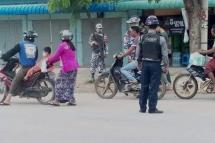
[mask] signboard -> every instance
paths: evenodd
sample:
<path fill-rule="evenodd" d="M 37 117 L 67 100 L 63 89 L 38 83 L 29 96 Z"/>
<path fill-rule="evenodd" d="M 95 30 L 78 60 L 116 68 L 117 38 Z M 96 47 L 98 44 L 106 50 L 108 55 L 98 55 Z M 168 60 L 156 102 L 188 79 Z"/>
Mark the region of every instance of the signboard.
<path fill-rule="evenodd" d="M 182 18 L 169 18 L 168 20 L 169 32 L 172 34 L 184 34 L 185 26 L 184 22 Z"/>

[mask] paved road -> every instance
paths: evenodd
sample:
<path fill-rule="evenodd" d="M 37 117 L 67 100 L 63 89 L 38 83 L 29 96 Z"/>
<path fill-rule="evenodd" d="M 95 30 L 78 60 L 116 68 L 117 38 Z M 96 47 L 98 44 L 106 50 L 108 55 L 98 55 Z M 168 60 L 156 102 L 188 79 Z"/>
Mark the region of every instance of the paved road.
<path fill-rule="evenodd" d="M 111 100 L 103 100 L 99 98 L 94 94 L 78 94 L 78 106 L 74 107 L 66 107 L 68 106 L 56 107 L 44 106 L 39 104 L 33 100 L 17 99 L 13 100 L 13 105 L 9 107 L 0 107 L 0 143 L 214 143 L 215 139 L 215 96 L 210 96 L 200 95 L 192 100 L 181 100 L 170 94 L 166 96 L 164 100 L 160 101 L 159 107 L 165 111 L 165 114 L 161 115 L 140 114 L 138 111 L 138 102 L 132 97 L 118 96 Z"/>

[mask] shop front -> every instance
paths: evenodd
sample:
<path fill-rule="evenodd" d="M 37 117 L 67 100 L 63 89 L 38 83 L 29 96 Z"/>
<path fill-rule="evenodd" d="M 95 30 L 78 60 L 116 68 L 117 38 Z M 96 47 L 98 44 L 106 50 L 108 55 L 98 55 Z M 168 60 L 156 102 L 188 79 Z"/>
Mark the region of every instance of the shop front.
<path fill-rule="evenodd" d="M 182 16 L 172 16 L 170 17 L 165 17 L 163 18 L 164 22 L 164 27 L 166 27 L 165 29 L 168 31 L 169 35 L 168 48 L 169 46 L 170 64 L 171 66 L 176 67 L 187 66 L 189 62 L 189 44 L 188 42 L 184 42 L 184 38 L 185 28 L 184 22 Z"/>
<path fill-rule="evenodd" d="M 187 41 L 185 44 L 184 39 L 185 26 L 184 21 L 182 17 L 180 9 L 171 9 L 169 10 L 143 10 L 142 15 L 142 19 L 143 23 L 145 19 L 148 15 L 157 15 L 159 20 L 160 20 L 161 26 L 168 34 L 169 38 L 167 42 L 169 54 L 170 66 L 177 67 L 187 66 L 189 61 L 189 44 Z"/>

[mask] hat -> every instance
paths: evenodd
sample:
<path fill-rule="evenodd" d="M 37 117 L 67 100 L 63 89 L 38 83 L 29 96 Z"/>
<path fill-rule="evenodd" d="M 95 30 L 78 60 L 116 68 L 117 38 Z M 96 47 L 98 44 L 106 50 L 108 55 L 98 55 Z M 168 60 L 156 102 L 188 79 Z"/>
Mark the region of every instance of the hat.
<path fill-rule="evenodd" d="M 131 18 L 127 21 L 125 22 L 132 26 L 139 26 L 140 18 L 136 17 L 133 17 Z"/>
<path fill-rule="evenodd" d="M 102 29 L 103 27 L 101 23 L 97 23 L 99 24 L 96 24 L 96 28 L 98 29 Z"/>

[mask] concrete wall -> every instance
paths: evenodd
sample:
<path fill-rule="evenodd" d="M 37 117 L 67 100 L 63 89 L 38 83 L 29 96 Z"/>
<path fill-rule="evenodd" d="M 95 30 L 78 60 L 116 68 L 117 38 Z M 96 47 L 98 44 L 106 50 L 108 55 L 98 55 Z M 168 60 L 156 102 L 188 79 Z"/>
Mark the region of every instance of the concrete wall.
<path fill-rule="evenodd" d="M 109 56 L 107 59 L 107 65 L 110 65 L 112 62 L 112 55 L 122 50 L 122 38 L 127 29 L 126 26 L 126 21 L 128 17 L 126 12 L 112 12 L 108 13 L 105 13 L 105 17 L 98 20 L 95 14 L 92 14 L 92 19 L 88 19 L 85 13 L 81 13 L 76 19 L 73 19 L 72 14 L 63 14 L 41 15 L 28 15 L 18 16 L 20 15 L 14 16 L 0 16 L 0 49 L 4 52 L 10 49 L 22 39 L 23 31 L 34 30 L 38 32 L 39 36 L 36 42 L 40 49 L 40 55 L 41 55 L 43 47 L 48 46 L 52 47 L 53 51 L 55 50 L 59 41 L 60 41 L 59 32 L 64 29 L 69 29 L 73 31 L 74 37 L 73 41 L 77 49 L 77 55 L 79 62 L 82 66 L 89 66 L 90 56 L 91 52 L 88 45 L 88 40 L 90 33 L 94 31 L 94 27 L 97 22 L 102 22 L 104 26 L 104 32 L 108 34 L 110 43 L 109 45 L 110 49 Z"/>
<path fill-rule="evenodd" d="M 89 67 L 90 60 L 91 56 L 91 50 L 88 43 L 89 37 L 91 33 L 95 31 L 95 24 L 99 22 L 103 24 L 104 29 L 103 30 L 104 33 L 108 35 L 109 43 L 109 54 L 106 59 L 106 65 L 109 66 L 112 64 L 113 60 L 112 55 L 121 51 L 122 51 L 122 38 L 124 34 L 126 31 L 126 22 L 127 16 L 126 18 L 126 13 L 117 12 L 113 13 L 105 13 L 105 17 L 101 19 L 97 19 L 96 15 L 94 14 L 91 15 L 91 19 L 89 19 L 83 12 L 80 16 L 80 21 L 81 25 L 77 26 L 79 27 L 79 31 L 76 33 L 80 36 L 76 36 L 80 39 L 77 39 L 78 43 L 78 49 L 82 52 L 82 56 L 79 56 L 79 61 L 83 67 Z"/>

